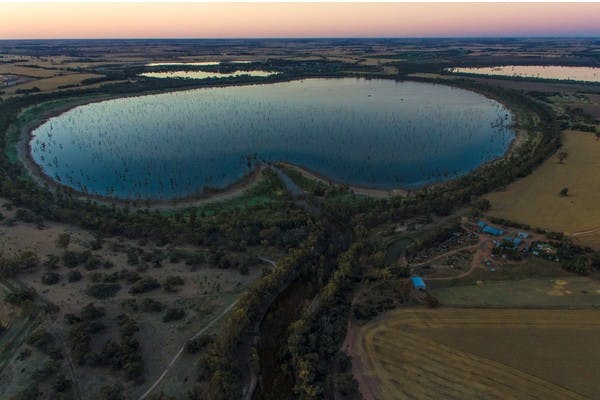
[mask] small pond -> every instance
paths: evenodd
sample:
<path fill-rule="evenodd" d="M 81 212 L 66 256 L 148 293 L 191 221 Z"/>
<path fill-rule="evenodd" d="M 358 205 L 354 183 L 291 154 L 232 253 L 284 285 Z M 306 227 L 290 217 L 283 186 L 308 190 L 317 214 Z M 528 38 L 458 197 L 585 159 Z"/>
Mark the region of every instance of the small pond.
<path fill-rule="evenodd" d="M 149 72 L 141 73 L 140 76 L 152 78 L 166 78 L 189 79 L 226 78 L 244 76 L 261 77 L 265 77 L 277 74 L 273 72 L 257 70 L 248 71 L 239 70 L 229 73 L 198 71 L 176 71 L 154 72 Z"/>

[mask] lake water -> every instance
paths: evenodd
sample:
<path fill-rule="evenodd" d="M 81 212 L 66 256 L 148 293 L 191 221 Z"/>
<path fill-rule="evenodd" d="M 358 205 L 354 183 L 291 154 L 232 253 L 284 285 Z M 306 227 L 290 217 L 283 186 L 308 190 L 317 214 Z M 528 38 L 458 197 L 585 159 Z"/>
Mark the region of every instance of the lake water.
<path fill-rule="evenodd" d="M 517 77 L 523 77 L 544 79 L 568 80 L 590 82 L 600 82 L 600 68 L 594 67 L 547 66 L 528 66 L 509 65 L 505 66 L 486 67 L 476 68 L 453 68 L 449 69 L 450 72 L 480 75 L 504 76 Z"/>
<path fill-rule="evenodd" d="M 146 66 L 152 67 L 161 66 L 214 66 L 224 64 L 246 64 L 251 63 L 254 61 L 242 60 L 236 60 L 232 61 L 214 61 L 192 62 L 155 62 L 146 64 Z"/>
<path fill-rule="evenodd" d="M 205 186 L 222 187 L 235 182 L 250 171 L 249 158 L 271 162 L 286 161 L 309 168 L 335 181 L 374 188 L 412 188 L 462 175 L 505 153 L 514 136 L 512 128 L 512 114 L 500 104 L 473 92 L 442 85 L 384 80 L 337 79 L 308 79 L 281 83 L 192 90 L 111 100 L 80 106 L 49 120 L 34 131 L 30 144 L 33 158 L 47 175 L 66 185 L 87 193 L 122 198 L 173 198 L 200 193 Z"/>

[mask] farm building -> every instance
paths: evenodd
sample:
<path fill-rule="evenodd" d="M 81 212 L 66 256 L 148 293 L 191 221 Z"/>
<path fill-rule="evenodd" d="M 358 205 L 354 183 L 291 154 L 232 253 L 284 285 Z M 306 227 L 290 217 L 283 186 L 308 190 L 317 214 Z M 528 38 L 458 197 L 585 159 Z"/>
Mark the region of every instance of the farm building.
<path fill-rule="evenodd" d="M 506 236 L 506 237 L 503 238 L 503 241 L 506 242 L 510 243 L 512 246 L 516 248 L 519 247 L 522 242 L 522 239 L 520 238 L 514 238 Z"/>
<path fill-rule="evenodd" d="M 417 276 L 413 277 L 411 277 L 411 279 L 414 289 L 419 290 L 425 290 L 426 288 L 426 287 L 425 283 L 421 277 Z"/>
<path fill-rule="evenodd" d="M 503 234 L 504 232 L 501 230 L 497 228 L 487 225 L 481 230 L 485 233 L 495 236 L 499 236 Z"/>

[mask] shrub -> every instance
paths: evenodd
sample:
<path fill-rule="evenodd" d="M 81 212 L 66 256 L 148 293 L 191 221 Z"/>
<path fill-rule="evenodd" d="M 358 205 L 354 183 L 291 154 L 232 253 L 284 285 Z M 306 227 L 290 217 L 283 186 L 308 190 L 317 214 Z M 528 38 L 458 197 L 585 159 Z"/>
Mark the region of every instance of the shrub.
<path fill-rule="evenodd" d="M 59 282 L 60 278 L 59 274 L 52 272 L 48 272 L 42 275 L 41 282 L 46 285 L 53 285 Z"/>
<path fill-rule="evenodd" d="M 39 263 L 39 258 L 35 252 L 27 250 L 19 253 L 15 261 L 20 269 L 34 269 L 38 267 Z"/>
<path fill-rule="evenodd" d="M 100 391 L 98 396 L 98 400 L 126 400 L 123 394 L 123 390 L 120 386 L 110 385 L 102 387 Z"/>
<path fill-rule="evenodd" d="M 124 269 L 122 270 L 121 270 L 119 274 L 121 278 L 125 279 L 126 283 L 131 284 L 135 283 L 136 282 L 141 279 L 141 276 L 137 272 Z"/>
<path fill-rule="evenodd" d="M 10 304 L 17 305 L 21 305 L 34 300 L 35 296 L 35 291 L 32 289 L 22 289 L 5 294 L 5 301 Z"/>
<path fill-rule="evenodd" d="M 59 393 L 67 391 L 71 386 L 72 382 L 69 380 L 67 380 L 63 374 L 59 374 L 56 378 L 52 385 L 52 387 L 55 392 L 59 392 Z"/>
<path fill-rule="evenodd" d="M 89 296 L 99 299 L 105 299 L 114 296 L 121 288 L 120 284 L 114 283 L 95 283 L 87 287 L 86 292 Z"/>
<path fill-rule="evenodd" d="M 98 269 L 101 265 L 101 260 L 99 257 L 95 256 L 91 255 L 93 256 L 88 257 L 86 261 L 85 262 L 85 268 L 88 270 L 94 270 Z"/>
<path fill-rule="evenodd" d="M 137 249 L 131 248 L 127 251 L 127 263 L 132 266 L 139 264 L 139 255 Z"/>
<path fill-rule="evenodd" d="M 46 259 L 43 264 L 47 269 L 53 270 L 58 268 L 58 264 L 60 260 L 58 256 L 51 254 L 46 257 Z"/>
<path fill-rule="evenodd" d="M 191 354 L 196 354 L 205 347 L 213 341 L 213 336 L 205 334 L 192 339 L 188 340 L 185 345 L 185 349 L 186 353 Z"/>
<path fill-rule="evenodd" d="M 83 263 L 86 263 L 92 255 L 90 251 L 77 252 L 73 251 L 65 251 L 63 255 L 63 261 L 66 266 L 70 268 L 74 268 Z"/>
<path fill-rule="evenodd" d="M 180 286 L 184 284 L 184 280 L 179 276 L 168 276 L 165 280 L 164 287 L 165 291 L 169 292 L 173 292 L 177 291 L 177 286 Z"/>
<path fill-rule="evenodd" d="M 162 321 L 165 322 L 175 321 L 183 319 L 185 316 L 185 311 L 181 309 L 175 308 L 170 308 L 163 317 Z"/>
<path fill-rule="evenodd" d="M 129 294 L 135 294 L 144 293 L 156 289 L 160 287 L 160 283 L 154 278 L 150 277 L 147 277 L 135 282 L 129 290 Z"/>
<path fill-rule="evenodd" d="M 72 270 L 68 272 L 67 277 L 67 278 L 69 282 L 76 282 L 82 279 L 82 274 L 77 270 Z"/>
<path fill-rule="evenodd" d="M 160 302 L 156 300 L 147 298 L 147 299 L 142 300 L 141 305 L 141 307 L 142 311 L 147 312 L 160 312 L 164 309 L 164 305 Z"/>
<path fill-rule="evenodd" d="M 124 368 L 125 372 L 126 379 L 131 380 L 136 380 L 142 376 L 143 372 L 143 364 L 139 361 L 133 361 L 125 364 Z"/>
<path fill-rule="evenodd" d="M 101 318 L 105 315 L 105 311 L 101 308 L 96 307 L 93 303 L 88 303 L 82 310 L 80 314 L 81 319 L 85 321 L 90 321 L 97 320 Z"/>
<path fill-rule="evenodd" d="M 54 337 L 44 329 L 40 327 L 34 330 L 27 340 L 27 344 L 32 346 L 47 354 L 51 347 L 54 343 Z"/>
<path fill-rule="evenodd" d="M 56 243 L 56 247 L 64 249 L 67 249 L 71 241 L 71 235 L 68 233 L 61 233 L 57 238 Z"/>

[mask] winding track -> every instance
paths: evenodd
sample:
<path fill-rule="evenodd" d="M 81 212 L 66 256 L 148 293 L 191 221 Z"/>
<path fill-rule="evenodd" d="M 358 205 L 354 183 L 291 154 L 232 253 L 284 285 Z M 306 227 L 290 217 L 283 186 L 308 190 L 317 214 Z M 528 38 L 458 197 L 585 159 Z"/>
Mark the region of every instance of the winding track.
<path fill-rule="evenodd" d="M 179 350 L 171 360 L 165 369 L 162 373 L 156 380 L 137 400 L 142 400 L 146 399 L 163 380 L 176 362 L 183 353 L 185 346 L 185 342 Z M 225 315 L 236 305 L 239 299 L 237 299 L 216 317 L 199 331 L 190 338 L 190 340 L 196 338 L 204 333 L 209 329 Z"/>

